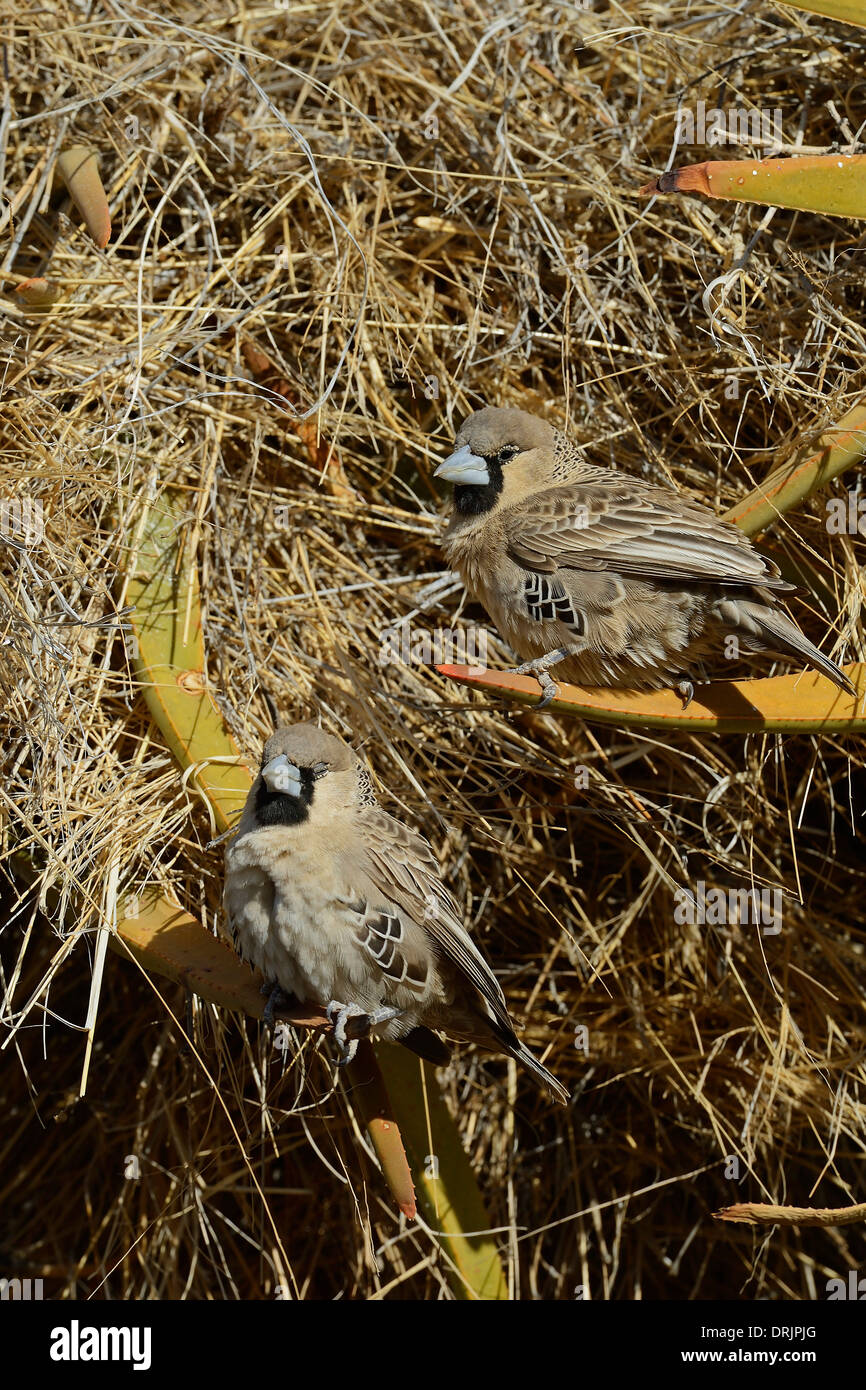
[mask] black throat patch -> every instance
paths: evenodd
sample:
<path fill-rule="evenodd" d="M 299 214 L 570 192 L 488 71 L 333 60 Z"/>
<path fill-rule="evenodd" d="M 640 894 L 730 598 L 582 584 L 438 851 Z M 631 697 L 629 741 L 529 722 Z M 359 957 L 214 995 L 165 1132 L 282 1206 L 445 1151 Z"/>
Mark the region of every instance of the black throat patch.
<path fill-rule="evenodd" d="M 260 826 L 291 825 L 301 824 L 307 819 L 314 792 L 314 778 L 311 768 L 300 767 L 301 789 L 297 796 L 284 792 L 270 790 L 262 780 L 256 794 L 255 803 L 256 820 Z"/>
<path fill-rule="evenodd" d="M 486 460 L 489 474 L 489 482 L 484 485 L 456 485 L 453 493 L 455 510 L 462 515 L 478 515 L 489 511 L 494 505 L 503 488 L 502 464 L 495 460 Z"/>

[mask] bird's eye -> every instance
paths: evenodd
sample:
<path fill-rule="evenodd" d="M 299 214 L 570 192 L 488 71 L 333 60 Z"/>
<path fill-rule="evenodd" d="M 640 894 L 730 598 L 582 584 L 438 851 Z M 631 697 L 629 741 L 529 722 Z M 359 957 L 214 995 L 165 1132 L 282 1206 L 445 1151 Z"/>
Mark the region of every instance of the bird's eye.
<path fill-rule="evenodd" d="M 318 779 L 325 775 L 329 770 L 330 765 L 326 762 L 318 762 L 312 766 L 311 771 L 314 779 Z"/>
<path fill-rule="evenodd" d="M 505 464 L 513 458 L 520 450 L 518 445 L 512 443 L 508 443 L 500 448 L 494 456 L 495 460 L 501 465 Z"/>

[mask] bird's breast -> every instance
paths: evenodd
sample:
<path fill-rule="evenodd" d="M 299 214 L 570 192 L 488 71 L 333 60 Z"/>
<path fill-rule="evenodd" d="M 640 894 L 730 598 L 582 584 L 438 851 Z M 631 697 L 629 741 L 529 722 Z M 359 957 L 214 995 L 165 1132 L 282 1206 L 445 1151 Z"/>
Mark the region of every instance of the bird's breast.
<path fill-rule="evenodd" d="M 458 571 L 471 595 L 486 605 L 489 598 L 499 585 L 504 563 L 507 567 L 511 567 L 505 556 L 501 538 L 490 524 L 473 522 L 463 523 L 458 519 L 449 529 L 444 539 L 443 546 L 446 558 L 451 567 Z"/>
<path fill-rule="evenodd" d="M 326 1003 L 346 992 L 357 970 L 357 949 L 345 903 L 351 892 L 340 867 L 342 857 L 323 839 L 298 829 L 260 829 L 235 841 L 227 854 L 226 910 L 238 951 L 270 980 L 276 980 L 288 992 L 308 1001 Z"/>

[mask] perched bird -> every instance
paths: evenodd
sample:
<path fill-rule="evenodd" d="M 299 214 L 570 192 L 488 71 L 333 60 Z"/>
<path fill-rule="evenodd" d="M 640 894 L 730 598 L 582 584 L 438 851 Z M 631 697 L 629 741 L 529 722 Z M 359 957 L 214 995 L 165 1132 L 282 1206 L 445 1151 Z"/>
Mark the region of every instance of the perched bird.
<path fill-rule="evenodd" d="M 801 657 L 851 694 L 857 693 L 847 676 L 815 647 L 777 604 L 777 596 L 794 589 L 738 528 L 669 488 L 586 463 L 567 437 L 547 422 L 519 409 L 486 407 L 469 415 L 457 434 L 454 452 L 434 470 L 436 475 L 454 483 L 453 510 L 443 545 L 448 563 L 460 573 L 471 595 L 484 605 L 501 634 L 524 661 L 517 672 L 535 674 L 542 688 L 541 707 L 557 694 L 548 668 L 562 661 L 562 677 L 580 684 L 646 690 L 675 685 L 687 704 L 694 692 L 693 679 L 707 657 L 764 651 Z"/>
<path fill-rule="evenodd" d="M 236 834 L 226 849 L 224 911 L 235 949 L 286 994 L 325 1006 L 345 1061 L 352 1057 L 359 1037 L 373 1030 L 439 1065 L 451 1055 L 437 1031 L 513 1057 L 563 1104 L 569 1094 L 516 1038 L 502 991 L 491 969 L 461 924 L 458 905 L 443 884 L 429 844 L 378 806 L 368 770 L 347 744 L 308 722 L 277 730 L 265 745 L 261 768 L 251 790 Z"/>

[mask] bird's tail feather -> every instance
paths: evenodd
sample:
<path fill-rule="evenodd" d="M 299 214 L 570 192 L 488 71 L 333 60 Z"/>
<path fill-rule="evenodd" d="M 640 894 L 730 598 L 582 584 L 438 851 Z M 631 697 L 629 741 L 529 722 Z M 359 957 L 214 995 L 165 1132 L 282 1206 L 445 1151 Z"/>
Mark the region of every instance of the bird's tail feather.
<path fill-rule="evenodd" d="M 512 1027 L 489 1014 L 482 1015 L 479 1010 L 474 1010 L 475 1018 L 480 1027 L 462 1030 L 454 1036 L 495 1053 L 510 1055 L 531 1075 L 536 1082 L 545 1088 L 553 1099 L 562 1104 L 567 1104 L 570 1099 L 569 1092 L 533 1055 L 518 1038 Z"/>
<path fill-rule="evenodd" d="M 446 1065 L 451 1059 L 451 1050 L 438 1034 L 424 1026 L 418 1025 L 398 1039 L 401 1044 L 423 1059 L 437 1066 Z"/>
<path fill-rule="evenodd" d="M 526 1047 L 515 1038 L 515 1042 L 509 1046 L 508 1051 L 525 1070 L 529 1072 L 538 1083 L 544 1086 L 553 1099 L 562 1104 L 567 1104 L 570 1098 L 569 1092 L 529 1051 Z"/>
<path fill-rule="evenodd" d="M 856 695 L 856 689 L 845 673 L 829 658 L 824 655 L 801 631 L 791 618 L 780 609 L 767 607 L 758 603 L 746 603 L 741 601 L 739 605 L 741 624 L 747 631 L 753 627 L 764 644 L 769 648 L 778 651 L 795 653 L 824 674 L 838 686 L 851 695 Z"/>

